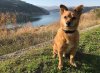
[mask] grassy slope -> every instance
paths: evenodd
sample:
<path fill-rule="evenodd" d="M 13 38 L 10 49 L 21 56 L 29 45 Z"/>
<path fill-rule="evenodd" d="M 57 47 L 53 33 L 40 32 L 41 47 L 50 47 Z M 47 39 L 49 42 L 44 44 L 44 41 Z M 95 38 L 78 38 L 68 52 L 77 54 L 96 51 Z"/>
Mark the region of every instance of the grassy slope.
<path fill-rule="evenodd" d="M 16 35 L 16 33 L 14 34 L 8 35 L 4 37 L 0 37 L 0 57 L 2 55 L 11 53 L 17 51 L 21 49 L 27 48 L 31 46 L 33 46 L 37 44 L 51 40 L 54 35 L 53 36 L 52 32 L 48 32 L 44 31 L 46 32 L 42 32 L 38 34 L 39 33 L 24 33 L 20 35 Z"/>
<path fill-rule="evenodd" d="M 0 73 L 99 73 L 100 71 L 100 27 L 97 28 L 83 33 L 81 33 L 81 35 L 79 47 L 79 51 L 76 55 L 76 63 L 78 64 L 78 68 L 76 68 L 70 67 L 69 63 L 68 62 L 68 58 L 64 58 L 64 69 L 61 71 L 60 72 L 57 68 L 58 61 L 58 58 L 54 59 L 52 57 L 52 49 L 51 45 L 47 45 L 43 48 L 36 49 L 32 49 L 31 51 L 24 55 L 18 58 L 15 58 L 4 61 L 0 61 Z"/>

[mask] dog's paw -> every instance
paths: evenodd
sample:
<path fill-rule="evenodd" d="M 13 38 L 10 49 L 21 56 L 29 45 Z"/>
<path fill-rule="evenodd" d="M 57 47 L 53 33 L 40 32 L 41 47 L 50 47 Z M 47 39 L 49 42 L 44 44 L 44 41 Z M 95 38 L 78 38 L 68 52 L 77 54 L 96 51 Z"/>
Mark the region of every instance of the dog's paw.
<path fill-rule="evenodd" d="M 58 69 L 61 70 L 62 70 L 63 66 L 62 65 L 58 65 Z"/>
<path fill-rule="evenodd" d="M 76 63 L 70 63 L 73 67 L 77 67 Z"/>

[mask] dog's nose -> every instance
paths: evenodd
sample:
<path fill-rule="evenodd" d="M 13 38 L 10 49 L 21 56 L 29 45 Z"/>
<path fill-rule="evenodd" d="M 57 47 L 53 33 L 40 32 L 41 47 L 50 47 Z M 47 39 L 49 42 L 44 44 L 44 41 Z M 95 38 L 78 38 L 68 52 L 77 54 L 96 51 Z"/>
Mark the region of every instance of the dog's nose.
<path fill-rule="evenodd" d="M 65 23 L 69 26 L 70 26 L 71 22 L 69 22 Z"/>

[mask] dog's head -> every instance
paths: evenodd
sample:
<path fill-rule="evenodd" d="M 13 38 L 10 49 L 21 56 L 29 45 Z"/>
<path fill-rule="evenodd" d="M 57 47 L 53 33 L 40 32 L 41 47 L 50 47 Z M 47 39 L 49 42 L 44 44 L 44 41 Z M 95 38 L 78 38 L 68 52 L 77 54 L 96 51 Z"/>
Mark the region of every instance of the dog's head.
<path fill-rule="evenodd" d="M 83 6 L 84 5 L 80 5 L 72 10 L 73 11 L 68 10 L 68 8 L 64 5 L 60 5 L 60 10 L 61 18 L 60 22 L 61 26 L 64 30 L 73 30 L 77 29 L 79 23 L 80 15 L 82 14 Z"/>

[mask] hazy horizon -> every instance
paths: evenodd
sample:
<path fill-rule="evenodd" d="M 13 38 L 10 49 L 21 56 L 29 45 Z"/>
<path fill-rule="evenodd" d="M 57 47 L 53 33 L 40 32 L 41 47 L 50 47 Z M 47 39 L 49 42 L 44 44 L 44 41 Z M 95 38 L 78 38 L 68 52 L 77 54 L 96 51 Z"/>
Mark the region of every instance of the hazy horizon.
<path fill-rule="evenodd" d="M 20 1 L 24 1 L 31 4 L 38 6 L 42 6 L 42 7 L 46 6 L 46 7 L 59 6 L 61 4 L 63 4 L 69 7 L 77 6 L 81 4 L 83 4 L 85 6 L 89 6 L 87 7 L 94 6 L 100 6 L 100 0 L 87 0 L 89 1 L 85 0 L 76 0 L 78 1 L 72 0 L 47 0 L 49 1 L 45 0 L 22 0 Z"/>

